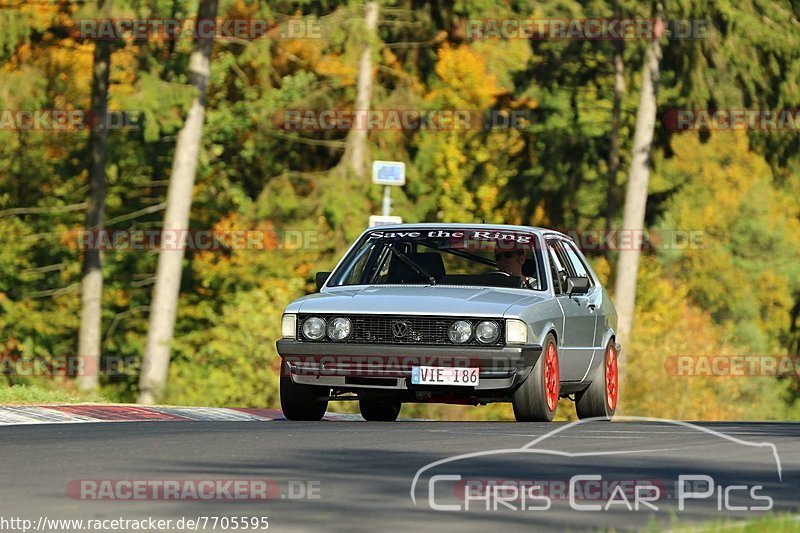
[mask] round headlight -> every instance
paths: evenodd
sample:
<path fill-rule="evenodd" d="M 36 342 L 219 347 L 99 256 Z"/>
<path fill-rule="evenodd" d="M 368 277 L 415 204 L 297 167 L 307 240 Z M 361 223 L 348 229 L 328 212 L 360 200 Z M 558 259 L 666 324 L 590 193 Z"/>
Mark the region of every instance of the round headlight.
<path fill-rule="evenodd" d="M 458 344 L 463 344 L 469 341 L 472 335 L 472 326 L 469 322 L 462 320 L 458 320 L 451 324 L 448 330 L 448 336 L 451 342 Z"/>
<path fill-rule="evenodd" d="M 351 322 L 348 318 L 337 317 L 330 321 L 327 326 L 327 335 L 331 340 L 338 341 L 345 339 L 351 334 Z"/>
<path fill-rule="evenodd" d="M 498 340 L 500 333 L 497 323 L 492 321 L 483 321 L 478 324 L 475 329 L 475 336 L 478 341 L 483 344 L 493 344 Z"/>
<path fill-rule="evenodd" d="M 325 335 L 326 323 L 324 319 L 317 317 L 310 317 L 305 320 L 302 325 L 302 330 L 303 336 L 310 340 L 321 340 Z"/>

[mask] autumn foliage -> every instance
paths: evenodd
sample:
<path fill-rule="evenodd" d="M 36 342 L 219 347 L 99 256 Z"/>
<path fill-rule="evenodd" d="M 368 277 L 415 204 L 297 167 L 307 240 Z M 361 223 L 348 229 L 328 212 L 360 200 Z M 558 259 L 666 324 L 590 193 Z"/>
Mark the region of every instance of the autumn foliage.
<path fill-rule="evenodd" d="M 313 273 L 330 269 L 372 214 L 380 212 L 381 188 L 349 177 L 340 165 L 347 131 L 288 131 L 273 117 L 285 110 L 352 109 L 359 57 L 364 44 L 359 2 L 258 2 L 220 1 L 220 16 L 267 19 L 276 30 L 261 39 L 215 42 L 191 228 L 261 231 L 262 246 L 191 252 L 186 256 L 166 403 L 277 407 L 278 360 L 275 349 L 284 304 L 314 290 Z M 393 212 L 410 222 L 486 222 L 540 225 L 576 231 L 605 229 L 606 219 L 620 225 L 625 172 L 608 176 L 614 42 L 466 38 L 464 20 L 487 17 L 611 17 L 614 4 L 566 2 L 534 9 L 498 0 L 462 3 L 383 2 L 374 59 L 373 109 L 460 110 L 487 117 L 525 116 L 516 127 L 369 131 L 369 157 L 407 162 L 407 185 L 393 192 Z M 797 354 L 800 340 L 800 148 L 798 132 L 671 131 L 657 124 L 646 225 L 656 231 L 695 230 L 702 232 L 702 247 L 662 247 L 645 252 L 641 262 L 633 340 L 622 352 L 629 365 L 619 413 L 692 419 L 796 418 L 797 377 L 744 379 L 676 376 L 668 373 L 668 357 L 679 354 Z M 73 237 L 82 228 L 87 188 L 87 132 L 5 129 L 0 129 L 0 354 L 58 356 L 77 351 L 81 251 Z M 193 95 L 186 85 L 191 39 L 121 39 L 113 42 L 109 109 L 134 111 L 143 118 L 136 127 L 109 132 L 107 227 L 124 229 L 159 229 L 175 139 Z M 665 41 L 658 111 L 717 107 L 800 108 L 798 14 L 787 1 L 770 13 L 753 13 L 751 5 L 727 6 L 725 16 L 703 2 L 688 2 L 692 19 L 739 20 L 739 25 L 713 25 L 706 40 Z M 0 110 L 89 109 L 93 43 L 71 31 L 81 18 L 191 17 L 197 6 L 163 1 L 115 2 L 111 12 L 98 13 L 93 3 L 43 0 L 0 8 Z M 138 359 L 143 353 L 156 258 L 153 252 L 115 250 L 104 253 L 103 354 Z M 621 169 L 628 167 L 644 42 L 632 40 L 624 46 L 626 92 L 621 103 Z M 407 406 L 403 414 L 455 418 L 511 418 L 507 405 L 479 408 Z M 137 372 L 102 378 L 100 391 L 111 400 L 132 401 L 136 396 Z M 615 250 L 586 250 L 607 287 L 614 278 Z M 319 25 L 318 39 L 281 35 L 290 17 Z M 72 383 L 8 375 L 7 383 L 70 389 Z M 637 3 L 621 2 L 629 18 L 647 15 Z M 761 27 L 763 17 L 787 30 L 780 36 Z"/>

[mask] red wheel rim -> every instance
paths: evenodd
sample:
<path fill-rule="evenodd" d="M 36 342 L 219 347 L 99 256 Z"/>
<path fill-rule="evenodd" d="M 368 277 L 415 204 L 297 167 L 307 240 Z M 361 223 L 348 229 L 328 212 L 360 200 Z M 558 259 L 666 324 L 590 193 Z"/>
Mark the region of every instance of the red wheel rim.
<path fill-rule="evenodd" d="M 559 396 L 559 373 L 557 352 L 554 343 L 549 343 L 545 356 L 545 366 L 544 373 L 546 400 L 549 411 L 555 411 Z"/>
<path fill-rule="evenodd" d="M 618 369 L 616 348 L 613 346 L 609 346 L 606 352 L 605 363 L 605 376 L 606 398 L 607 406 L 610 411 L 614 411 L 617 403 L 618 391 Z"/>

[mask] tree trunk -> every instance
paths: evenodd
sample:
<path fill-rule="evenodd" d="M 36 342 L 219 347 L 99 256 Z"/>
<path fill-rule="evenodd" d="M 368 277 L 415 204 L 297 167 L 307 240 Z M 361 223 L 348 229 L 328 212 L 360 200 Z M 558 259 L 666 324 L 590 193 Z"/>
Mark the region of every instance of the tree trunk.
<path fill-rule="evenodd" d="M 372 59 L 372 45 L 376 32 L 379 8 L 377 1 L 368 1 L 365 7 L 365 22 L 367 33 L 365 46 L 360 59 L 356 102 L 355 109 L 358 113 L 364 113 L 364 120 L 360 126 L 355 127 L 350 131 L 347 141 L 345 159 L 350 169 L 358 179 L 364 179 L 365 171 L 367 132 L 366 118 L 371 105 L 372 89 L 372 72 L 373 68 Z"/>
<path fill-rule="evenodd" d="M 621 38 L 614 41 L 615 52 L 613 60 L 614 66 L 614 93 L 609 144 L 608 171 L 606 197 L 606 215 L 605 228 L 607 232 L 612 231 L 617 204 L 617 178 L 620 163 L 619 156 L 619 136 L 621 104 L 625 89 L 623 51 L 624 53 L 624 42 Z M 615 2 L 615 18 L 619 19 L 620 15 L 618 2 Z M 606 253 L 609 260 L 611 251 L 609 248 Z"/>
<path fill-rule="evenodd" d="M 167 205 L 163 226 L 164 235 L 175 234 L 178 246 L 160 250 L 156 275 L 156 282 L 151 303 L 147 341 L 140 379 L 139 403 L 152 404 L 160 399 L 167 382 L 171 344 L 173 337 L 184 255 L 185 231 L 188 227 L 192 194 L 203 126 L 207 84 L 210 71 L 210 58 L 214 39 L 196 39 L 189 66 L 191 84 L 197 91 L 184 125 L 178 135 L 167 197 Z M 198 21 L 216 18 L 218 0 L 201 0 L 198 9 Z"/>
<path fill-rule="evenodd" d="M 94 48 L 92 84 L 92 96 L 89 143 L 90 160 L 89 179 L 89 195 L 87 203 L 86 231 L 98 231 L 103 229 L 106 191 L 106 168 L 108 129 L 106 128 L 111 44 L 109 40 L 96 40 Z M 76 380 L 80 390 L 94 390 L 98 387 L 101 347 L 101 326 L 103 281 L 101 253 L 99 249 L 84 249 L 83 271 L 81 285 L 81 314 L 78 347 L 78 355 L 82 364 Z"/>
<path fill-rule="evenodd" d="M 640 97 L 637 113 L 631 161 L 626 192 L 622 231 L 635 236 L 626 242 L 634 244 L 621 247 L 617 268 L 615 288 L 616 307 L 619 317 L 616 340 L 624 345 L 629 341 L 632 329 L 636 295 L 636 285 L 641 243 L 641 235 L 644 224 L 651 156 L 651 149 L 655 125 L 657 106 L 657 91 L 660 74 L 659 66 L 661 55 L 660 37 L 663 33 L 663 24 L 660 17 L 656 17 L 656 37 L 648 45 L 645 56 Z M 620 363 L 620 377 L 624 379 L 624 365 Z"/>

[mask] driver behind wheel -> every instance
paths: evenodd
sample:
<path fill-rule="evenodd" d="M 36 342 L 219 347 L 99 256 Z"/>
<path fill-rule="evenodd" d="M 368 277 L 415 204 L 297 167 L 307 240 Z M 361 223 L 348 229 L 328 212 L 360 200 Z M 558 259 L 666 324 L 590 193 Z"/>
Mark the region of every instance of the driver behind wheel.
<path fill-rule="evenodd" d="M 494 251 L 498 270 L 507 274 L 521 279 L 521 286 L 524 288 L 534 289 L 536 285 L 536 279 L 523 274 L 522 267 L 526 259 L 523 250 L 504 250 L 498 249 Z"/>

